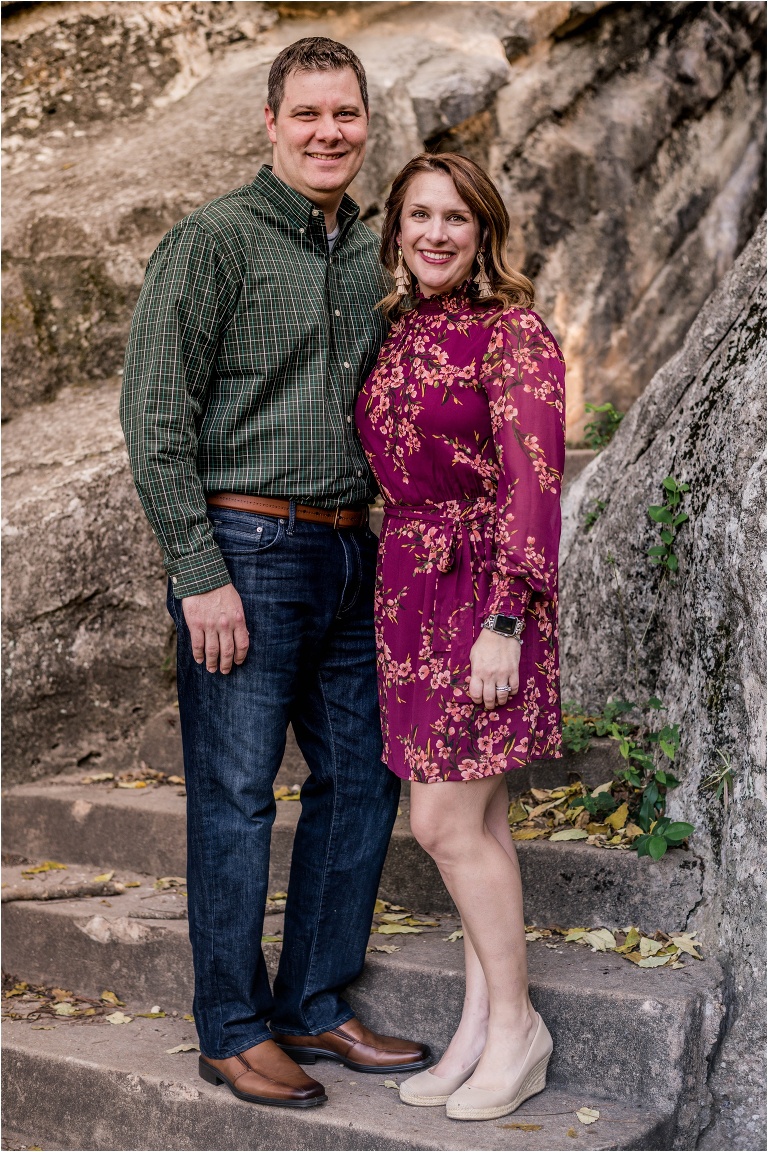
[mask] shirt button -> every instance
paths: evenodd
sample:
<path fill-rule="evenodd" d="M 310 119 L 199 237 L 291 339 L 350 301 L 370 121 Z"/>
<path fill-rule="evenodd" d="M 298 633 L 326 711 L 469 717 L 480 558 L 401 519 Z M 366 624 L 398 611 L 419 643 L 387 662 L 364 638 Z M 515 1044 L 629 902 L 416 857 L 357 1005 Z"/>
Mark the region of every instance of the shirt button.
<path fill-rule="evenodd" d="M 300 234 L 304 234 L 305 233 L 305 229 L 304 228 L 300 228 L 299 230 Z"/>
<path fill-rule="evenodd" d="M 341 315 L 340 310 L 336 309 L 335 311 L 335 315 L 338 317 Z"/>
<path fill-rule="evenodd" d="M 357 476 L 358 478 L 362 477 L 363 472 L 360 470 L 357 471 Z"/>
<path fill-rule="evenodd" d="M 347 417 L 346 418 L 348 423 L 351 423 L 352 419 L 351 415 L 347 415 Z"/>
<path fill-rule="evenodd" d="M 350 369 L 350 363 L 345 361 L 343 366 L 348 369 L 349 367 Z"/>
<path fill-rule="evenodd" d="M 312 210 L 312 215 L 313 217 L 317 217 L 319 214 L 319 210 L 315 209 Z"/>
<path fill-rule="evenodd" d="M 175 585 L 178 581 L 178 578 L 175 576 L 172 577 L 172 581 Z"/>

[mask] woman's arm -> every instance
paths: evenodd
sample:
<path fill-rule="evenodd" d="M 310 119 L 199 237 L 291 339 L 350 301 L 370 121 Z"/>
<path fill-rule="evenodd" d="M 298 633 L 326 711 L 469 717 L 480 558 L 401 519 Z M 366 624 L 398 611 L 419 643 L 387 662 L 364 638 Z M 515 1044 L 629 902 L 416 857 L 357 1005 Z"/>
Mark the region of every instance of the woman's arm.
<path fill-rule="evenodd" d="M 565 452 L 565 366 L 557 344 L 536 314 L 526 310 L 511 309 L 495 323 L 480 375 L 488 396 L 499 474 L 494 545 L 495 567 L 485 613 L 522 617 L 534 592 L 553 600 L 557 591 L 557 571 L 560 530 L 560 494 Z M 516 641 L 484 630 L 473 647 L 470 694 L 476 702 L 492 708 L 496 683 L 509 684 L 512 692 L 516 691 L 520 648 Z"/>

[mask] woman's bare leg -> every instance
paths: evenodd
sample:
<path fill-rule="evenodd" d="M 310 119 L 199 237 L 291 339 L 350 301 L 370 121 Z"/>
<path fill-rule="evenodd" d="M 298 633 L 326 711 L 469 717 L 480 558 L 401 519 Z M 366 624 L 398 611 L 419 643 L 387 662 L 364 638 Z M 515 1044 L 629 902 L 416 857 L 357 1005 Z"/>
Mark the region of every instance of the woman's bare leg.
<path fill-rule="evenodd" d="M 483 1048 L 483 1056 L 471 1082 L 483 1088 L 501 1089 L 510 1081 L 526 1054 L 535 1028 L 535 1019 L 528 995 L 522 897 L 519 867 L 507 822 L 507 791 L 503 775 L 484 780 L 433 785 L 411 784 L 411 825 L 417 839 L 432 856 L 461 915 L 464 927 L 467 980 L 464 1008 L 459 1028 L 435 1072 L 446 1076 L 457 1074 L 471 1063 Z"/>

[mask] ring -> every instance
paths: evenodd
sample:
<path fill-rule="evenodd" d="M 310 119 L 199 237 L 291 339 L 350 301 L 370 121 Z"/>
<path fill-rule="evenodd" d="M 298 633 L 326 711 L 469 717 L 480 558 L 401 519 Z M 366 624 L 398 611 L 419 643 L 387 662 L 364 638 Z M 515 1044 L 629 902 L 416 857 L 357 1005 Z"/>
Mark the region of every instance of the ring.
<path fill-rule="evenodd" d="M 511 687 L 509 685 L 505 685 L 499 686 L 497 684 L 496 689 L 497 694 L 502 693 L 507 693 L 511 691 Z"/>

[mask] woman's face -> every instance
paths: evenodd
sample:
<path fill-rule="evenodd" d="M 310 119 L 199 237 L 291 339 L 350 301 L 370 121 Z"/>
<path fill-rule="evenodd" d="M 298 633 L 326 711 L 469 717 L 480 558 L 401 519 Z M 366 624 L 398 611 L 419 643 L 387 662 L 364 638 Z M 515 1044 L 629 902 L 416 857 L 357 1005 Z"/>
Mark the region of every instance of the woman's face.
<path fill-rule="evenodd" d="M 459 195 L 450 176 L 442 172 L 423 172 L 414 177 L 408 186 L 401 214 L 400 229 L 396 238 L 403 251 L 404 259 L 426 297 L 449 291 L 468 278 L 480 243 L 480 227 L 476 216 Z"/>

